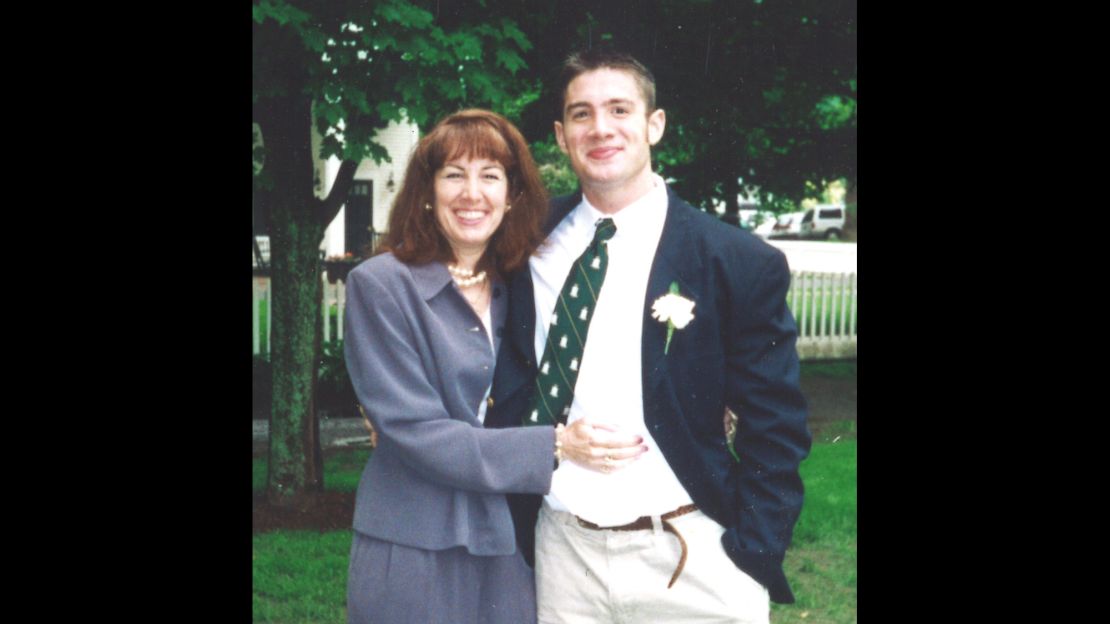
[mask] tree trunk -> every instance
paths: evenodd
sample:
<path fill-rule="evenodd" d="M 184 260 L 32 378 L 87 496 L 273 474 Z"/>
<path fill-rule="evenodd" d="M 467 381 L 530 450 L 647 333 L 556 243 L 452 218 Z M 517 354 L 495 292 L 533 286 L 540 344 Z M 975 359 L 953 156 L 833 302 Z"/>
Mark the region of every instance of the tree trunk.
<path fill-rule="evenodd" d="M 311 119 L 309 101 L 293 89 L 293 96 L 270 98 L 257 114 L 266 144 L 266 167 L 271 169 L 274 189 L 266 194 L 271 216 L 272 323 L 273 404 L 270 419 L 269 469 L 266 498 L 273 505 L 286 508 L 311 506 L 323 488 L 322 458 L 315 404 L 315 385 L 321 327 L 321 285 L 319 247 L 325 229 L 317 217 L 319 201 L 313 195 L 313 161 L 310 146 Z"/>
<path fill-rule="evenodd" d="M 315 500 L 311 495 L 323 489 L 317 416 L 315 410 L 315 383 L 318 361 L 321 316 L 318 248 L 320 237 L 318 228 L 278 217 L 275 221 L 275 239 L 272 243 L 273 327 L 272 333 L 273 401 L 270 423 L 269 475 L 267 496 L 271 503 L 280 506 L 309 506 Z"/>

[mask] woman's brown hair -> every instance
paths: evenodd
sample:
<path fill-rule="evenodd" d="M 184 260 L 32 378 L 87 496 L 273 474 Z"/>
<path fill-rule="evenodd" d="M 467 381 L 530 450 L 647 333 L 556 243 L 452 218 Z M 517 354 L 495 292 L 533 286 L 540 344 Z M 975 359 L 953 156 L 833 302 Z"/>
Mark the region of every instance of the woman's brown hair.
<path fill-rule="evenodd" d="M 400 261 L 411 264 L 423 264 L 433 261 L 449 262 L 457 260 L 432 211 L 424 208 L 435 203 L 434 174 L 448 162 L 462 158 L 486 158 L 500 163 L 506 171 L 508 183 L 508 200 L 511 210 L 507 210 L 476 268 L 483 270 L 494 270 L 503 275 L 522 266 L 544 238 L 541 230 L 548 208 L 547 197 L 535 164 L 524 138 L 516 127 L 502 116 L 487 110 L 467 109 L 445 117 L 419 142 L 409 162 L 401 189 L 393 205 L 387 232 L 376 253 L 391 251 Z"/>

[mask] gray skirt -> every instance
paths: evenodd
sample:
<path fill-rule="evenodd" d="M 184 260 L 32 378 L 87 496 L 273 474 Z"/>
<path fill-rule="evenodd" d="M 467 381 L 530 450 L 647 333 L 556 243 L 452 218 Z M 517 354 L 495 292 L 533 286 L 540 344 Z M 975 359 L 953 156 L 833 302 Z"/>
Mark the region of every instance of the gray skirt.
<path fill-rule="evenodd" d="M 536 620 L 534 575 L 519 552 L 508 556 L 474 556 L 463 547 L 434 551 L 404 546 L 376 539 L 354 531 L 348 574 L 347 594 L 348 624 L 534 624 Z"/>

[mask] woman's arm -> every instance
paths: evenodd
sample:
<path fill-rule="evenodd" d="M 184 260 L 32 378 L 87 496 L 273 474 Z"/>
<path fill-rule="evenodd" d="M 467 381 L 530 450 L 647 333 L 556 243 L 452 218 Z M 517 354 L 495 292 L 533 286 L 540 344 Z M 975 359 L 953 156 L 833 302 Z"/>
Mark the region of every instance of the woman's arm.
<path fill-rule="evenodd" d="M 427 480 L 458 489 L 486 493 L 545 493 L 549 490 L 554 459 L 555 433 L 549 428 L 484 429 L 451 417 L 438 391 L 431 381 L 414 345 L 416 326 L 402 309 L 394 295 L 372 271 L 351 271 L 347 284 L 344 347 L 348 370 L 357 396 L 377 432 L 380 453 L 388 445 L 404 464 Z"/>

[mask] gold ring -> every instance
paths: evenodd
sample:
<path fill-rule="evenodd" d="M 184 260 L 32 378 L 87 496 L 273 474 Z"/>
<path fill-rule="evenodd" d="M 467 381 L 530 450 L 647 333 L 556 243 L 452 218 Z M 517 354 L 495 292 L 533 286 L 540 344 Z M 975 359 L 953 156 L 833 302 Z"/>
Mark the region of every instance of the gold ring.
<path fill-rule="evenodd" d="M 607 465 L 611 465 L 614 461 L 611 455 L 605 455 L 604 460 Z"/>
<path fill-rule="evenodd" d="M 601 468 L 601 472 L 606 473 L 608 473 L 610 469 L 609 468 L 608 466 L 604 466 Z"/>

